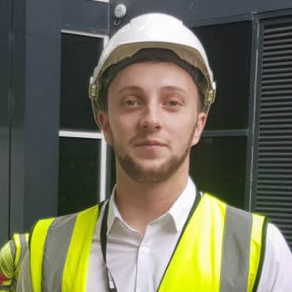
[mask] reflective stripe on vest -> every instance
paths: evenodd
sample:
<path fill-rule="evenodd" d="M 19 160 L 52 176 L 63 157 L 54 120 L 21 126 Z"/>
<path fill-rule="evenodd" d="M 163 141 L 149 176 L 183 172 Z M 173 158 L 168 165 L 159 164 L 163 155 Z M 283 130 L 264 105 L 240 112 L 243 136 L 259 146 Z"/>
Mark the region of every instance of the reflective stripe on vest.
<path fill-rule="evenodd" d="M 159 292 L 173 291 L 226 292 L 252 292 L 257 274 L 261 255 L 262 237 L 262 233 L 264 220 L 263 216 L 256 215 L 228 206 L 220 201 L 210 196 L 205 194 L 187 227 L 186 228 L 169 265 L 160 286 Z"/>
<path fill-rule="evenodd" d="M 16 290 L 16 283 L 23 259 L 28 247 L 28 234 L 14 234 L 11 240 L 1 249 L 0 262 L 0 291 L 12 291 L 12 292 Z"/>
<path fill-rule="evenodd" d="M 14 234 L 12 240 L 14 242 L 15 246 L 14 266 L 14 275 L 12 283 L 12 290 L 10 291 L 16 291 L 16 286 L 19 274 L 24 257 L 28 248 L 28 246 L 29 234 L 27 233 L 25 234 Z"/>
<path fill-rule="evenodd" d="M 263 242 L 264 216 L 256 215 L 228 206 L 212 196 L 205 194 L 202 198 L 184 230 L 178 243 L 158 289 L 159 292 L 179 292 L 183 291 L 210 292 L 252 292 L 257 278 Z M 98 205 L 79 214 L 60 217 L 56 219 L 42 220 L 36 224 L 32 234 L 31 249 L 31 268 L 34 292 L 60 291 L 65 292 L 86 292 L 87 271 L 91 245 L 93 237 L 95 224 L 98 216 Z"/>
<path fill-rule="evenodd" d="M 14 256 L 14 266 L 16 270 L 21 264 L 23 260 L 28 247 L 28 242 L 29 236 L 26 232 L 26 234 L 14 234 L 12 240 L 13 244 L 14 242 L 14 247 L 13 249 L 15 253 Z M 11 245 L 12 247 L 12 244 Z"/>
<path fill-rule="evenodd" d="M 79 292 L 86 291 L 87 270 L 90 252 L 95 226 L 98 216 L 98 205 L 79 213 L 61 217 L 54 219 L 50 219 L 40 220 L 35 226 L 32 233 L 30 247 L 31 250 L 30 255 L 32 282 L 34 292 L 50 292 L 54 291 L 71 292 Z"/>

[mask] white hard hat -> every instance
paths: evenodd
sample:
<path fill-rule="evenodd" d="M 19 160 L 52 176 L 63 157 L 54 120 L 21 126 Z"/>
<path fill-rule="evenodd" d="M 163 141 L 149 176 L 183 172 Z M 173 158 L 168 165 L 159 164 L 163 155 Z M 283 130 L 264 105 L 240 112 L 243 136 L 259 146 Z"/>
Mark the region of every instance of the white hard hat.
<path fill-rule="evenodd" d="M 182 21 L 172 16 L 158 13 L 151 13 L 138 16 L 132 20 L 114 34 L 105 47 L 99 60 L 98 66 L 94 69 L 94 73 L 90 80 L 89 95 L 92 101 L 93 109 L 95 109 L 99 95 L 101 84 L 102 75 L 109 67 L 135 55 L 139 51 L 143 49 L 152 48 L 168 49 L 174 52 L 181 59 L 192 66 L 199 69 L 204 76 L 207 82 L 206 92 L 204 92 L 204 102 L 203 111 L 208 113 L 209 109 L 215 98 L 216 85 L 213 79 L 213 74 L 209 66 L 208 60 L 204 49 L 200 41 L 190 29 L 183 25 Z"/>

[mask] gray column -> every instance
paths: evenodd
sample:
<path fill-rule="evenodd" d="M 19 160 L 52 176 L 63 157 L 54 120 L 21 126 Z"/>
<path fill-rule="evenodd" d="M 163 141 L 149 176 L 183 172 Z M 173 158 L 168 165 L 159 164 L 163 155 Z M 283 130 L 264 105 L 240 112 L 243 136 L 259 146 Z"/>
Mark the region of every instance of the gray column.
<path fill-rule="evenodd" d="M 9 213 L 9 131 L 9 122 L 10 124 L 9 109 L 10 65 L 10 34 L 11 30 L 10 26 L 11 18 L 11 6 L 9 0 L 2 0 L 0 3 L 0 77 L 0 93 L 1 91 L 0 100 L 0 209 L 1 207 L 0 216 L 1 227 L 0 232 L 0 246 L 8 239 Z"/>
<path fill-rule="evenodd" d="M 61 7 L 61 1 L 57 0 L 46 1 L 42 0 L 13 0 L 13 31 L 12 54 L 12 104 L 11 127 L 11 205 L 10 232 L 29 230 L 35 220 L 41 217 L 53 216 L 57 214 L 58 174 L 58 139 L 59 117 L 60 81 L 60 55 Z"/>

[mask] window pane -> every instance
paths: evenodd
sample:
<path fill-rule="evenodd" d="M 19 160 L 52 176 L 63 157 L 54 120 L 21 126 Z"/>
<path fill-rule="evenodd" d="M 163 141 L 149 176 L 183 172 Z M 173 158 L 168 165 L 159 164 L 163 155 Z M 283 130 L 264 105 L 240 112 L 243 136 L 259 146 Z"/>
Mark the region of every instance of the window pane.
<path fill-rule="evenodd" d="M 191 162 L 190 173 L 194 180 L 199 190 L 211 193 L 215 195 L 234 206 L 242 208 L 244 207 L 244 195 L 246 166 L 246 137 L 217 137 L 215 138 L 202 138 L 200 144 L 192 149 L 191 156 Z"/>
<path fill-rule="evenodd" d="M 88 94 L 89 80 L 95 66 L 97 65 L 98 59 L 103 47 L 103 39 L 69 34 L 62 34 L 62 49 L 61 72 L 61 104 L 60 117 L 61 129 L 86 130 L 96 130 L 97 127 L 94 121 L 90 101 Z"/>
<path fill-rule="evenodd" d="M 206 128 L 207 130 L 240 129 L 247 128 L 248 122 L 248 105 L 250 85 L 251 51 L 252 27 L 251 22 L 239 22 L 232 23 L 199 27 L 193 29 L 203 43 L 209 58 L 210 65 L 213 71 L 215 80 L 217 84 L 217 93 L 215 102 L 212 106 L 210 112 Z"/>
<path fill-rule="evenodd" d="M 99 186 L 100 152 L 101 143 L 100 140 L 88 139 L 64 138 L 60 138 L 60 149 L 59 153 L 60 157 L 59 162 L 59 192 L 58 215 L 60 215 L 77 212 L 95 204 L 98 202 Z"/>

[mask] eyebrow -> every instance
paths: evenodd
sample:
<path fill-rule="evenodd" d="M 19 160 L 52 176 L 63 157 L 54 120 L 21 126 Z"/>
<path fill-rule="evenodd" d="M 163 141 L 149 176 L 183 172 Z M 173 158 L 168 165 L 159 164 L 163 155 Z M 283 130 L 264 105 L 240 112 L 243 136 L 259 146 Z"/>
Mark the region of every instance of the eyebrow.
<path fill-rule="evenodd" d="M 183 89 L 179 87 L 170 85 L 166 85 L 168 86 L 163 86 L 162 90 L 165 91 L 169 91 L 178 92 L 182 94 L 187 95 L 188 93 Z M 140 92 L 144 90 L 141 87 L 133 85 L 128 85 L 130 86 L 125 86 L 118 90 L 118 93 L 122 93 L 129 90 L 135 91 L 139 91 Z"/>
<path fill-rule="evenodd" d="M 180 94 L 186 95 L 188 94 L 185 90 L 181 88 L 176 86 L 171 86 L 171 85 L 169 86 L 164 86 L 162 90 L 168 91 L 172 91 L 182 93 Z"/>
<path fill-rule="evenodd" d="M 141 87 L 133 85 L 129 85 L 131 86 L 125 86 L 118 90 L 118 93 L 122 93 L 129 90 L 134 91 L 143 91 Z"/>

